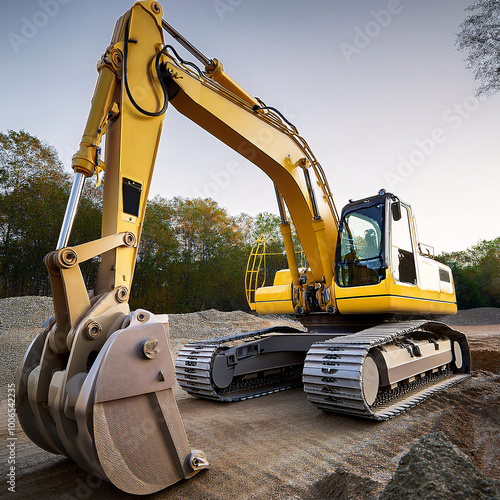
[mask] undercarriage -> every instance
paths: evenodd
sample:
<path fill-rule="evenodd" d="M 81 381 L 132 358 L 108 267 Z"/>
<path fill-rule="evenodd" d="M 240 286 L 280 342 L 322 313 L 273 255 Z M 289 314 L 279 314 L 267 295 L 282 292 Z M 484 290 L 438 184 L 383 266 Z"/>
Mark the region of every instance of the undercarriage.
<path fill-rule="evenodd" d="M 404 322 L 387 322 L 352 333 L 350 329 L 338 324 L 336 328 L 321 328 L 321 333 L 307 333 L 290 328 L 279 327 L 255 331 L 233 336 L 188 343 L 180 350 L 176 363 L 176 377 L 182 388 L 191 395 L 222 402 L 234 402 L 270 394 L 295 387 L 303 387 L 308 399 L 319 409 L 379 420 L 391 418 L 419 403 L 431 395 L 466 378 L 470 372 L 470 356 L 468 343 L 464 334 L 441 323 L 424 319 Z"/>

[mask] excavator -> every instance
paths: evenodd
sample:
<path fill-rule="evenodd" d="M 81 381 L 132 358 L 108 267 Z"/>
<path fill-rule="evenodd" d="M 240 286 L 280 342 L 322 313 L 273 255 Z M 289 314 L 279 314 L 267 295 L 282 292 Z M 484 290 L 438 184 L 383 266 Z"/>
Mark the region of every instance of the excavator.
<path fill-rule="evenodd" d="M 163 19 L 163 8 L 154 0 L 139 1 L 117 21 L 111 41 L 97 65 L 98 78 L 82 140 L 72 162 L 75 175 L 57 245 L 45 258 L 51 284 L 55 316 L 47 321 L 26 352 L 16 377 L 16 407 L 19 421 L 27 436 L 42 449 L 69 457 L 83 468 L 130 494 L 150 494 L 196 474 L 209 465 L 205 453 L 191 449 L 172 390 L 177 381 L 188 394 L 216 401 L 235 402 L 302 385 L 311 404 L 322 410 L 378 420 L 394 417 L 435 393 L 470 375 L 470 355 L 466 335 L 430 318 L 457 312 L 451 269 L 433 259 L 430 250 L 419 244 L 412 207 L 385 190 L 361 200 L 351 200 L 338 215 L 323 169 L 296 128 L 281 113 L 250 94 L 229 75 L 217 59 L 209 59 Z M 265 172 L 274 183 L 288 268 L 277 272 L 272 285 L 256 287 L 250 305 L 259 314 L 296 314 L 308 331 L 279 327 L 188 343 L 180 350 L 174 367 L 169 344 L 168 316 L 130 308 L 128 302 L 155 159 L 168 103 Z M 69 247 L 70 233 L 86 179 L 105 171 L 101 239 Z M 79 265 L 91 259 L 100 259 L 94 287 L 88 291 Z M 203 66 L 182 59 L 173 46 L 164 44 L 166 31 Z M 292 236 L 292 223 L 307 261 L 298 266 Z M 99 146 L 105 135 L 104 161 Z"/>

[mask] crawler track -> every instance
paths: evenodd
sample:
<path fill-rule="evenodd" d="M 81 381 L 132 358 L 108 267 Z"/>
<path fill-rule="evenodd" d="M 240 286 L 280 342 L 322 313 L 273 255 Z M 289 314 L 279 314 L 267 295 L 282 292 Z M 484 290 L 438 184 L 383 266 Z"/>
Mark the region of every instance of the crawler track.
<path fill-rule="evenodd" d="M 235 402 L 266 395 L 302 386 L 301 378 L 303 365 L 294 365 L 284 368 L 280 374 L 275 374 L 246 379 L 238 379 L 229 386 L 223 389 L 216 387 L 212 380 L 211 372 L 213 360 L 217 353 L 226 348 L 242 343 L 265 338 L 277 333 L 282 334 L 304 333 L 294 329 L 283 327 L 259 330 L 228 337 L 187 343 L 179 352 L 175 365 L 175 371 L 178 383 L 189 394 L 202 398 L 222 402 Z"/>
<path fill-rule="evenodd" d="M 304 390 L 309 400 L 319 409 L 379 420 L 385 420 L 396 416 L 419 403 L 435 393 L 459 382 L 468 377 L 470 362 L 469 348 L 465 335 L 440 323 L 427 321 L 411 321 L 411 322 L 388 324 L 373 327 L 356 334 L 336 338 L 315 344 L 310 349 L 305 361 L 303 376 Z M 460 343 L 464 360 L 463 373 L 454 373 L 448 368 L 424 376 L 398 388 L 380 393 L 372 406 L 368 405 L 363 394 L 362 379 L 363 364 L 368 352 L 372 348 L 415 335 L 420 332 L 428 333 L 438 336 L 445 336 Z"/>

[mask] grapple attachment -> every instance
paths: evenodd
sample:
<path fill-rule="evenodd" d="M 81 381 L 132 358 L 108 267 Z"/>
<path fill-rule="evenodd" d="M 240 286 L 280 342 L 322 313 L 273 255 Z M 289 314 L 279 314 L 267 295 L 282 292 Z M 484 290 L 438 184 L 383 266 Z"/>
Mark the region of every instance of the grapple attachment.
<path fill-rule="evenodd" d="M 17 409 L 20 423 L 28 437 L 41 448 L 71 458 L 83 468 L 112 483 L 125 492 L 135 494 L 149 494 L 160 490 L 184 478 L 188 478 L 209 465 L 203 453 L 190 449 L 172 389 L 175 383 L 175 377 L 168 336 L 168 320 L 166 316 L 156 316 L 144 310 L 128 313 L 128 304 L 115 302 L 115 294 L 109 294 L 96 301 L 91 310 L 67 339 L 72 339 L 69 349 L 57 345 L 57 324 L 53 323 L 34 340 L 25 356 L 17 377 Z"/>

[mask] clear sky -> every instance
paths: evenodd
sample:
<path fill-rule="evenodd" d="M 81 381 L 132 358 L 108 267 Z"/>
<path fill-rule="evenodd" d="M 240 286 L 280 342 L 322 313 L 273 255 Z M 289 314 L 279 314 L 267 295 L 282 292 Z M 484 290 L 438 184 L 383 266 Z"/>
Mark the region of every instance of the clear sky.
<path fill-rule="evenodd" d="M 437 252 L 465 249 L 480 240 L 500 237 L 498 199 L 500 195 L 499 142 L 500 95 L 478 102 L 474 97 L 475 83 L 463 63 L 464 54 L 455 51 L 455 37 L 470 0 L 162 0 L 166 20 L 209 57 L 221 60 L 227 71 L 250 92 L 284 113 L 298 128 L 325 169 L 338 209 L 352 199 L 373 195 L 383 186 L 411 204 L 416 214 L 421 242 L 434 246 Z M 133 4 L 127 0 L 0 0 L 0 131 L 23 129 L 54 146 L 68 168 L 80 141 L 97 75 L 95 64 L 108 45 L 116 19 Z M 150 195 L 166 197 L 210 196 L 234 215 L 244 212 L 254 215 L 262 211 L 277 212 L 273 186 L 265 174 L 169 107 Z"/>

